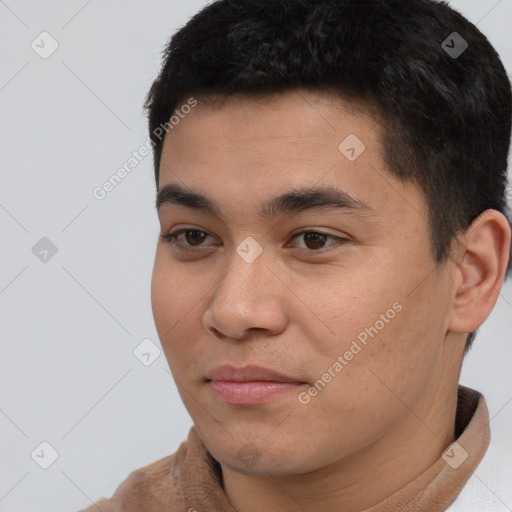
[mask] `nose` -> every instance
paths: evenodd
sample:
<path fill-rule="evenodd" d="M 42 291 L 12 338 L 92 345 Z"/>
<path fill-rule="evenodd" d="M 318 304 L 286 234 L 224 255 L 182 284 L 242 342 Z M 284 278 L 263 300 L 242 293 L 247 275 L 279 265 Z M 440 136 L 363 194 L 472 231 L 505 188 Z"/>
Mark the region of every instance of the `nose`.
<path fill-rule="evenodd" d="M 240 340 L 250 336 L 252 331 L 266 331 L 266 335 L 277 335 L 285 330 L 288 319 L 284 294 L 287 289 L 275 272 L 270 267 L 263 254 L 252 263 L 248 263 L 235 253 L 231 260 L 229 269 L 217 285 L 212 299 L 203 316 L 203 326 L 219 338 Z"/>

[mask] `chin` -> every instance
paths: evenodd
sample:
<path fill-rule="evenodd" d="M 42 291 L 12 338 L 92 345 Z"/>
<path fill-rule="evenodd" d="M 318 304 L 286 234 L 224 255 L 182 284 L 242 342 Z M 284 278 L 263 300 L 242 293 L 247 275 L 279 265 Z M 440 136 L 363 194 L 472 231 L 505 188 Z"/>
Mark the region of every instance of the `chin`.
<path fill-rule="evenodd" d="M 304 473 L 318 468 L 312 460 L 304 461 L 304 452 L 296 447 L 301 446 L 300 440 L 296 441 L 287 437 L 281 439 L 276 436 L 272 441 L 267 434 L 263 434 L 258 440 L 253 436 L 249 437 L 246 433 L 231 436 L 221 429 L 219 436 L 213 435 L 211 429 L 208 437 L 202 437 L 208 449 L 215 459 L 225 467 L 240 474 L 268 476 L 279 476 Z"/>

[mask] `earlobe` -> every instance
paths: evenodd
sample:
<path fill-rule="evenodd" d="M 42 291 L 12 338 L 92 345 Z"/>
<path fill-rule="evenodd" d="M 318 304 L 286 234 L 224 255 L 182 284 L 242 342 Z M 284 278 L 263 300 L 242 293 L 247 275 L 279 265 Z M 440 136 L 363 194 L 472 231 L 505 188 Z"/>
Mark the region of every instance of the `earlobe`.
<path fill-rule="evenodd" d="M 456 262 L 456 276 L 451 316 L 448 329 L 457 332 L 472 332 L 478 329 L 489 316 L 497 301 L 503 282 L 510 254 L 511 229 L 508 219 L 501 213 L 492 209 L 488 209 L 475 219 L 461 239 L 460 243 L 462 250 Z"/>

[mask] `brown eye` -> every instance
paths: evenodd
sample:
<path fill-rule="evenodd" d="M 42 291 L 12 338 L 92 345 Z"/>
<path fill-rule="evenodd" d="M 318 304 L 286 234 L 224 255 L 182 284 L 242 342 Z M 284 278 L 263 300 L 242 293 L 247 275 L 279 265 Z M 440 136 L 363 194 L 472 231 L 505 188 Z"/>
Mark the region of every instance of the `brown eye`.
<path fill-rule="evenodd" d="M 185 235 L 185 239 L 187 243 L 193 246 L 200 245 L 207 235 L 205 232 L 194 230 L 188 230 L 183 233 Z"/>
<path fill-rule="evenodd" d="M 309 249 L 322 249 L 328 236 L 320 233 L 304 233 L 304 238 L 306 245 Z"/>
<path fill-rule="evenodd" d="M 297 234 L 294 238 L 298 239 L 303 241 L 303 246 L 298 245 L 300 248 L 307 249 L 311 251 L 317 251 L 321 250 L 330 245 L 335 245 L 332 243 L 326 245 L 326 242 L 330 239 L 334 241 L 334 243 L 341 244 L 350 240 L 345 239 L 331 235 L 319 232 L 309 231 L 305 231 Z"/>
<path fill-rule="evenodd" d="M 171 244 L 177 247 L 190 248 L 196 247 L 200 247 L 205 244 L 202 244 L 206 237 L 211 236 L 207 233 L 203 231 L 199 230 L 187 229 L 181 229 L 171 233 L 161 235 L 162 239 Z"/>

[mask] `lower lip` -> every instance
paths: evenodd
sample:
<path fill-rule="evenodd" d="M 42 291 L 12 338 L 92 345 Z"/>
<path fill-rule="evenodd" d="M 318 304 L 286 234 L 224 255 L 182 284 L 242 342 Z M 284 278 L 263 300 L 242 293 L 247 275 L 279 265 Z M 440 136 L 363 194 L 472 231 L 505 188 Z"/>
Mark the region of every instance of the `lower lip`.
<path fill-rule="evenodd" d="M 231 405 L 255 405 L 269 402 L 279 396 L 296 389 L 302 385 L 301 383 L 262 381 L 239 382 L 231 381 L 209 381 L 211 388 L 217 396 L 225 402 Z"/>

